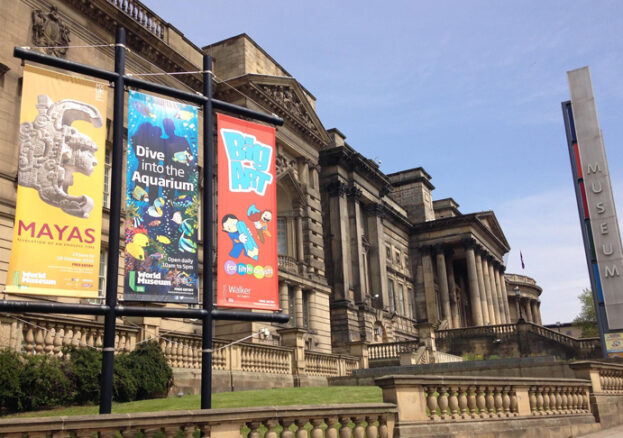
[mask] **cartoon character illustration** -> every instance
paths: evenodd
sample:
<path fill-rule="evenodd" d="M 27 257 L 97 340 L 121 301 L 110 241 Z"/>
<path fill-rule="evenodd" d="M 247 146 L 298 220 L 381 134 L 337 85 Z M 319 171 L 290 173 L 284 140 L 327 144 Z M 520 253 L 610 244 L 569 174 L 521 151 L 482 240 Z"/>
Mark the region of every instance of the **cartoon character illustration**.
<path fill-rule="evenodd" d="M 265 237 L 272 237 L 272 234 L 268 230 L 268 224 L 272 219 L 272 213 L 270 210 L 266 210 L 262 213 L 253 203 L 249 208 L 247 212 L 248 217 L 253 223 L 256 229 L 259 240 L 263 243 L 265 242 Z"/>
<path fill-rule="evenodd" d="M 238 258 L 244 250 L 246 256 L 257 260 L 259 253 L 259 249 L 245 224 L 239 220 L 234 214 L 226 214 L 222 220 L 223 231 L 227 232 L 232 241 L 233 245 L 229 255 L 234 258 Z"/>

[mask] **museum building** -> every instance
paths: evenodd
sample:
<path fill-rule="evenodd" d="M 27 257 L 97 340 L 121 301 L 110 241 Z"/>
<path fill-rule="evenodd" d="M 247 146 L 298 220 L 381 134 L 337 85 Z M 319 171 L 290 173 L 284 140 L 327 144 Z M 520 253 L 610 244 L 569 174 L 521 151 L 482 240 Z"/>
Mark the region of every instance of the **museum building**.
<path fill-rule="evenodd" d="M 315 111 L 316 98 L 246 33 L 201 48 L 186 38 L 180 31 L 136 0 L 18 0 L 2 3 L 1 21 L 5 37 L 0 60 L 0 283 L 5 284 L 14 225 L 17 179 L 19 114 L 23 68 L 21 61 L 13 56 L 13 47 L 58 47 L 38 49 L 45 53 L 112 71 L 115 27 L 122 26 L 127 29 L 127 73 L 198 72 L 205 52 L 214 58 L 215 98 L 283 118 L 285 124 L 277 129 L 277 233 L 279 261 L 279 294 L 282 311 L 292 315 L 289 323 L 283 325 L 252 322 L 218 321 L 214 331 L 220 345 L 253 334 L 268 326 L 271 337 L 253 337 L 237 358 L 228 353 L 215 358 L 215 368 L 225 370 L 237 361 L 240 370 L 272 372 L 263 362 L 275 361 L 284 364 L 278 373 L 327 375 L 341 359 L 346 369 L 368 366 L 368 353 L 382 345 L 412 345 L 414 351 L 437 332 L 457 332 L 466 328 L 516 324 L 520 313 L 530 324 L 541 325 L 539 297 L 542 291 L 531 277 L 505 273 L 504 256 L 511 248 L 493 211 L 462 213 L 453 198 L 434 200 L 432 178 L 421 166 L 386 175 L 374 161 L 361 155 L 340 130 L 325 128 Z M 60 346 L 101 343 L 101 322 L 95 316 L 46 317 L 30 314 L 17 318 L 0 316 L 0 344 L 27 352 L 60 354 Z M 173 367 L 198 369 L 201 323 L 172 318 L 126 317 L 118 321 L 117 350 L 130 350 L 141 340 L 158 338 Z M 201 73 L 147 76 L 147 80 L 189 91 L 202 90 Z M 104 206 L 100 291 L 104 289 L 109 208 Z M 108 102 L 105 201 L 109 194 L 112 102 Z M 119 278 L 123 277 L 123 257 L 121 253 Z M 4 294 L 7 299 L 34 299 Z M 202 145 L 200 141 L 198 163 L 202 162 Z"/>

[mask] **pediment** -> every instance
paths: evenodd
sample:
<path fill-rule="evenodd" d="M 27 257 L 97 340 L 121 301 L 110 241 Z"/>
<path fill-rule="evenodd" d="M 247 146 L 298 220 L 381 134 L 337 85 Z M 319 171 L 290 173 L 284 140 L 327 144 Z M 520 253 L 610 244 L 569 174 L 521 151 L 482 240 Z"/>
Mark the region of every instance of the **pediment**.
<path fill-rule="evenodd" d="M 276 114 L 283 118 L 286 124 L 291 124 L 311 136 L 318 142 L 325 146 L 330 143 L 330 139 L 326 131 L 308 98 L 308 94 L 298 82 L 294 78 L 288 77 L 281 77 L 258 75 L 250 74 L 249 77 L 251 87 L 269 103 Z"/>
<path fill-rule="evenodd" d="M 493 211 L 487 211 L 476 214 L 478 219 L 489 231 L 507 247 L 509 247 L 508 242 L 498 221 Z"/>

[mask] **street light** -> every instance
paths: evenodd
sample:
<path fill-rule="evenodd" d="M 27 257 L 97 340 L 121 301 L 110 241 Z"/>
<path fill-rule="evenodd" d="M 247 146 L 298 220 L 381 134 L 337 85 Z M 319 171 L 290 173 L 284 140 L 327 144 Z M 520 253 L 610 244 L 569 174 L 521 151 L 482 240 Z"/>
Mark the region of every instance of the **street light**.
<path fill-rule="evenodd" d="M 517 285 L 514 289 L 514 291 L 517 302 L 519 317 L 517 323 L 525 323 L 525 321 L 522 315 L 522 313 L 520 301 L 520 297 L 521 293 L 519 288 Z"/>

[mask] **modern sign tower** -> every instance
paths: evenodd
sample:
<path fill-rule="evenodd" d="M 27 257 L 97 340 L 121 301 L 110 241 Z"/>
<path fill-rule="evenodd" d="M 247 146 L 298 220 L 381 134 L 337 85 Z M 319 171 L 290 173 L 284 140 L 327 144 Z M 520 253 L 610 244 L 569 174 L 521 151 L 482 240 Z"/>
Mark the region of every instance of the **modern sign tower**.
<path fill-rule="evenodd" d="M 588 66 L 567 72 L 571 100 L 562 104 L 572 170 L 589 272 L 598 321 L 604 356 L 623 356 L 623 252 L 603 140 L 597 117 L 595 101 Z"/>

